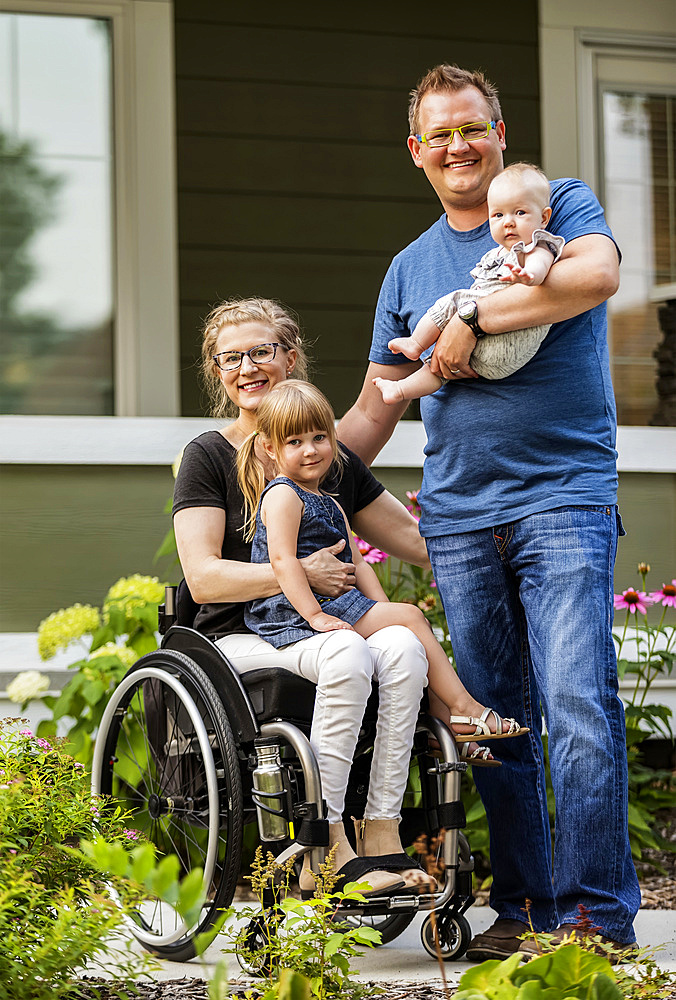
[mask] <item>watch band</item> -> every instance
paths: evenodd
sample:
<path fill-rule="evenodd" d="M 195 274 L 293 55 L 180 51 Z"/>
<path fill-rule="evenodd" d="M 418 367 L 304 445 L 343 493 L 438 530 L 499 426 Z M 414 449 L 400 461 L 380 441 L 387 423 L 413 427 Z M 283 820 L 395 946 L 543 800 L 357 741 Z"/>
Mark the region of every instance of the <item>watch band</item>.
<path fill-rule="evenodd" d="M 461 309 L 467 309 L 467 315 L 462 315 L 459 308 L 458 313 L 459 318 L 467 325 L 468 325 L 477 339 L 484 337 L 486 333 L 480 326 L 478 320 L 478 307 L 476 301 L 472 300 L 462 303 Z M 473 308 L 469 310 L 470 305 Z"/>

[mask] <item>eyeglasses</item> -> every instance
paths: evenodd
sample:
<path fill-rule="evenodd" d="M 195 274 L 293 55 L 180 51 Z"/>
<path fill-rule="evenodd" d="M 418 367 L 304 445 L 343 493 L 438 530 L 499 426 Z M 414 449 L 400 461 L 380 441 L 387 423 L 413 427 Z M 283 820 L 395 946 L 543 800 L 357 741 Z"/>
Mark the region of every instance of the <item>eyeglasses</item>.
<path fill-rule="evenodd" d="M 285 346 L 278 343 L 268 343 L 259 345 L 247 351 L 226 351 L 212 356 L 212 358 L 220 369 L 227 372 L 235 370 L 239 368 L 245 356 L 249 357 L 250 361 L 255 365 L 265 364 L 273 361 L 276 355 L 277 348 L 281 347 L 286 350 Z"/>
<path fill-rule="evenodd" d="M 496 129 L 497 121 L 485 121 L 467 124 L 454 128 L 433 130 L 414 137 L 432 148 L 448 146 L 452 143 L 454 135 L 457 131 L 465 142 L 469 142 L 485 138 L 491 129 Z"/>

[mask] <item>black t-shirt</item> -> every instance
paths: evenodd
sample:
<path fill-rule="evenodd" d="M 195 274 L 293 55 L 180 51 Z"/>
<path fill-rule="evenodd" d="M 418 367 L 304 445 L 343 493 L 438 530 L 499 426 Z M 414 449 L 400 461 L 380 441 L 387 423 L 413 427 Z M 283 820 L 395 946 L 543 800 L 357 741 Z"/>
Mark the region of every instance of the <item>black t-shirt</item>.
<path fill-rule="evenodd" d="M 208 431 L 194 439 L 185 448 L 176 480 L 172 513 L 192 507 L 216 507 L 225 510 L 226 522 L 222 551 L 222 559 L 250 562 L 251 544 L 243 540 L 243 498 L 237 482 L 236 461 L 236 449 L 217 431 Z M 343 508 L 350 523 L 354 514 L 366 507 L 385 490 L 357 455 L 341 444 L 345 460 L 342 472 L 330 472 L 322 484 L 322 490 L 333 495 Z M 247 632 L 243 622 L 243 603 L 214 603 L 201 605 L 195 621 L 195 628 L 215 639 L 230 632 Z"/>

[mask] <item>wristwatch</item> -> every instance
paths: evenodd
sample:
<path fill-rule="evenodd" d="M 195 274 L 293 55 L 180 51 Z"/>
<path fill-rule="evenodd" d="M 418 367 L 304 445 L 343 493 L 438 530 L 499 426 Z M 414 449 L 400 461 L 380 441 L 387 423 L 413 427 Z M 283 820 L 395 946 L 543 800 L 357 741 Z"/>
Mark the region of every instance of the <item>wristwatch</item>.
<path fill-rule="evenodd" d="M 479 325 L 477 316 L 478 310 L 477 302 L 474 300 L 466 300 L 460 304 L 457 310 L 458 317 L 467 325 L 468 325 L 477 339 L 483 337 L 487 334 Z"/>

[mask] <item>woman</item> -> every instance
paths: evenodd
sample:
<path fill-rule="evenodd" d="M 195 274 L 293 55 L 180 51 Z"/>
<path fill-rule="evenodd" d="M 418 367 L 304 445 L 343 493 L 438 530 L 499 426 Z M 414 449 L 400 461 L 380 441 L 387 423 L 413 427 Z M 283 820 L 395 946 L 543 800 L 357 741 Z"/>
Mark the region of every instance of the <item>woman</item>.
<path fill-rule="evenodd" d="M 342 818 L 346 785 L 363 714 L 373 678 L 379 683 L 379 714 L 360 853 L 370 858 L 402 853 L 398 824 L 419 704 L 426 681 L 427 663 L 422 645 L 406 627 L 390 626 L 366 640 L 348 630 L 321 633 L 279 651 L 244 628 L 242 603 L 281 592 L 269 564 L 250 564 L 250 545 L 243 540 L 243 499 L 237 483 L 235 451 L 256 427 L 256 408 L 274 385 L 288 377 L 305 378 L 307 362 L 297 324 L 283 308 L 270 300 L 254 298 L 224 302 L 210 313 L 204 327 L 201 369 L 218 417 L 234 411 L 235 420 L 221 430 L 204 433 L 186 446 L 177 477 L 174 498 L 174 524 L 181 565 L 194 600 L 201 605 L 194 626 L 214 639 L 240 673 L 263 666 L 283 666 L 318 685 L 310 740 L 317 756 L 328 813 L 330 845 L 336 847 L 336 866 L 351 881 L 356 866 L 345 867 L 355 856 L 345 834 Z M 343 474 L 327 478 L 324 488 L 336 496 L 356 532 L 377 547 L 385 548 L 403 560 L 428 567 L 427 554 L 414 517 L 376 481 L 356 455 L 346 450 Z M 354 565 L 335 558 L 343 542 L 301 560 L 312 589 L 335 597 L 354 586 Z M 367 879 L 373 891 L 382 894 L 405 886 L 416 888 L 429 884 L 427 877 L 406 859 L 402 871 L 383 870 L 374 859 Z M 312 889 L 311 873 L 305 867 L 301 875 L 301 890 Z M 276 472 L 267 460 L 266 475 L 271 480 Z"/>

